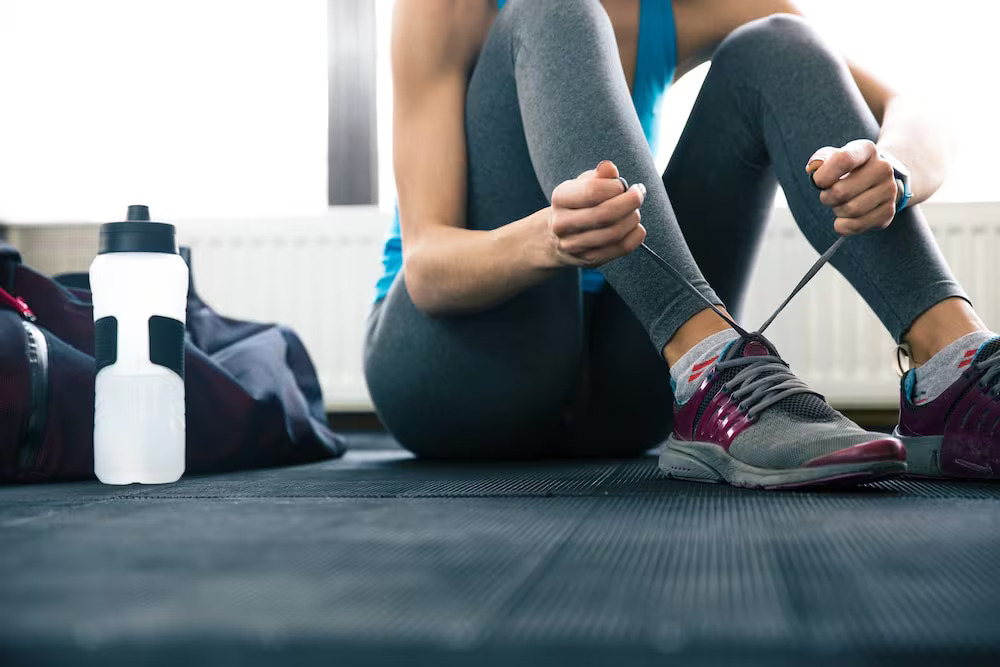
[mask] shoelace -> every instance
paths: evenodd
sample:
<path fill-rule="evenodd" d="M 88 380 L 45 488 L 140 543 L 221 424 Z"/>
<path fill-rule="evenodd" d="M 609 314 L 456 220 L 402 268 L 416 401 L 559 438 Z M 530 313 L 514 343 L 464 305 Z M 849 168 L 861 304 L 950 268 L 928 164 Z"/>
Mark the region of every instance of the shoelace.
<path fill-rule="evenodd" d="M 644 242 L 639 245 L 664 270 L 692 294 L 701 300 L 744 338 L 749 339 L 760 338 L 765 330 L 783 310 L 787 305 L 830 259 L 843 243 L 847 237 L 840 237 L 821 255 L 788 296 L 756 332 L 749 333 L 723 312 L 700 292 L 675 269 L 664 260 Z"/>
<path fill-rule="evenodd" d="M 748 419 L 755 420 L 759 414 L 785 398 L 799 394 L 813 394 L 824 400 L 821 394 L 811 389 L 792 372 L 784 360 L 774 355 L 762 355 L 736 358 L 717 362 L 715 373 L 742 366 L 746 367 L 722 385 L 722 391 L 728 393 Z M 640 245 L 655 262 L 690 292 L 695 295 L 723 319 L 746 340 L 763 340 L 763 332 L 787 305 L 829 260 L 847 237 L 840 237 L 813 265 L 788 296 L 756 332 L 749 333 L 724 313 L 645 243 Z M 994 371 L 1000 375 L 1000 364 Z"/>
<path fill-rule="evenodd" d="M 715 372 L 746 366 L 731 379 L 724 383 L 722 389 L 738 402 L 739 408 L 750 419 L 754 419 L 762 412 L 783 399 L 798 394 L 813 394 L 822 398 L 821 394 L 811 389 L 800 379 L 792 373 L 784 360 L 774 355 L 743 357 L 717 362 Z M 746 331 L 701 293 L 681 274 L 654 251 L 644 242 L 639 245 L 660 267 L 692 294 L 701 300 L 732 327 L 744 340 L 764 340 L 763 333 L 788 304 L 830 259 L 847 238 L 839 237 L 816 261 L 787 297 L 757 331 L 752 333 Z M 983 379 L 1000 377 L 1000 355 L 982 363 L 991 363 L 991 370 Z M 624 178 L 619 178 L 627 191 L 629 186 Z"/>
<path fill-rule="evenodd" d="M 981 389 L 988 391 L 991 396 L 995 398 L 1000 398 L 1000 364 L 1000 350 L 994 352 L 991 356 L 977 363 L 976 366 L 980 369 L 984 369 L 987 371 L 980 378 L 978 382 Z"/>
<path fill-rule="evenodd" d="M 791 371 L 784 360 L 775 355 L 742 357 L 716 363 L 716 372 L 721 372 L 733 367 L 746 366 L 731 379 L 723 384 L 722 390 L 738 403 L 739 410 L 747 415 L 747 419 L 754 420 L 762 412 L 782 400 L 790 396 L 808 393 L 823 397 L 810 388 Z"/>

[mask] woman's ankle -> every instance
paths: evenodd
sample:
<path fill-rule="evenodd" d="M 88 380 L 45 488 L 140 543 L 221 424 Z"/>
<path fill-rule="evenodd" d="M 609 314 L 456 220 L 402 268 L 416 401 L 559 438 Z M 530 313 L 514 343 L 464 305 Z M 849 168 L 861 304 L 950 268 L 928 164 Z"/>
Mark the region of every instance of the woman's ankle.
<path fill-rule="evenodd" d="M 685 354 L 703 340 L 716 333 L 731 329 L 729 324 L 710 309 L 706 308 L 693 316 L 679 328 L 660 353 L 671 367 Z M 720 306 L 720 310 L 729 315 L 725 308 Z"/>
<path fill-rule="evenodd" d="M 918 317 L 904 336 L 903 341 L 909 346 L 911 361 L 917 365 L 925 363 L 938 352 L 964 336 L 977 331 L 989 331 L 989 329 L 966 300 L 957 297 L 953 297 L 937 303 Z"/>

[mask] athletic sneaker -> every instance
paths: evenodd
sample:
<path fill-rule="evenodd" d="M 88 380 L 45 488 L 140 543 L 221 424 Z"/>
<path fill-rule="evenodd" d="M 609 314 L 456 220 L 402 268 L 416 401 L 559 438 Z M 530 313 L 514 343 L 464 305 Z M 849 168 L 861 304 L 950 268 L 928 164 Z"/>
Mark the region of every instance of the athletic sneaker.
<path fill-rule="evenodd" d="M 707 482 L 726 482 L 738 486 L 774 489 L 838 483 L 865 482 L 903 474 L 907 469 L 905 449 L 897 438 L 865 431 L 828 405 L 823 396 L 813 391 L 794 374 L 762 333 L 847 239 L 841 236 L 826 250 L 756 333 L 748 333 L 646 244 L 639 246 L 669 275 L 723 319 L 739 334 L 710 370 L 707 365 L 696 369 L 703 381 L 690 399 L 674 406 L 674 429 L 661 450 L 659 467 L 667 477 Z"/>
<path fill-rule="evenodd" d="M 667 477 L 708 482 L 726 482 L 738 486 L 776 489 L 835 483 L 860 483 L 898 475 L 906 471 L 906 456 L 902 443 L 893 437 L 863 430 L 827 404 L 824 398 L 795 376 L 770 343 L 761 334 L 747 334 L 734 341 L 704 379 L 692 398 L 682 405 L 674 405 L 674 430 L 661 451 L 659 465 Z"/>
<path fill-rule="evenodd" d="M 901 383 L 900 418 L 894 434 L 903 441 L 907 451 L 910 473 L 918 476 L 985 479 L 1000 479 L 1000 338 L 995 338 L 981 346 L 976 354 L 961 363 L 965 369 L 957 380 L 933 400 L 917 405 L 911 401 L 916 374 L 912 369 L 904 375 Z"/>

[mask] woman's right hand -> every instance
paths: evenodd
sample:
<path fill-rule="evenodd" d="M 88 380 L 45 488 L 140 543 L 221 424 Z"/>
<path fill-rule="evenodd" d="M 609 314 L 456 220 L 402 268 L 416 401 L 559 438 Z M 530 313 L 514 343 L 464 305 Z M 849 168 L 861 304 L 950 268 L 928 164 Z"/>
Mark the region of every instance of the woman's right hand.
<path fill-rule="evenodd" d="M 646 237 L 646 230 L 640 223 L 640 208 L 645 198 L 646 188 L 640 183 L 624 189 L 616 166 L 611 161 L 602 161 L 595 169 L 585 172 L 575 179 L 563 182 L 554 190 L 547 218 L 547 226 L 552 257 L 558 265 L 594 268 L 634 251 Z"/>

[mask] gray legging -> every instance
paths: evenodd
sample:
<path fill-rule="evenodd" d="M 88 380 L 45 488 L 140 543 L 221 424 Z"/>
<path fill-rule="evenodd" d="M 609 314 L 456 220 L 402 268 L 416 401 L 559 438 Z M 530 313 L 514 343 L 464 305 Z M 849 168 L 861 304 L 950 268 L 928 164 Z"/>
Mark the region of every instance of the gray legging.
<path fill-rule="evenodd" d="M 843 63 L 800 18 L 782 15 L 757 20 L 736 30 L 717 47 L 703 88 L 661 182 L 629 96 L 609 19 L 597 0 L 512 0 L 493 24 L 469 84 L 466 102 L 468 169 L 467 226 L 479 230 L 496 228 L 547 206 L 554 187 L 611 158 L 630 182 L 644 182 L 648 190 L 642 212 L 648 243 L 712 300 L 738 312 L 778 182 L 782 185 L 796 222 L 814 247 L 825 250 L 835 239 L 832 212 L 821 204 L 803 166 L 817 147 L 878 136 L 879 127 Z M 364 371 L 380 419 L 403 445 L 422 457 L 474 459 L 635 455 L 656 444 L 670 432 L 672 397 L 667 366 L 657 354 L 677 329 L 704 305 L 682 290 L 642 253 L 633 253 L 601 267 L 611 288 L 581 300 L 578 271 L 570 269 L 481 314 L 431 318 L 414 308 L 401 273 L 386 296 L 370 313 Z M 897 341 L 921 312 L 947 297 L 964 295 L 942 258 L 918 208 L 904 211 L 887 230 L 851 238 L 831 262 L 865 299 Z"/>

